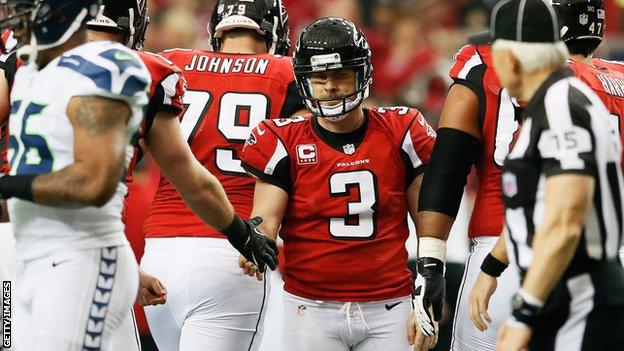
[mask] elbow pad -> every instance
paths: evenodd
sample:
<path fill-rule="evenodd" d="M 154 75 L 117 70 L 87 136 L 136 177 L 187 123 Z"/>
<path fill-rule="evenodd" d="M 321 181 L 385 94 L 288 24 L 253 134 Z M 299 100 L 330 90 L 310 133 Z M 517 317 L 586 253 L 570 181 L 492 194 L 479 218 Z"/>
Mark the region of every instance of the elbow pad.
<path fill-rule="evenodd" d="M 473 136 L 460 130 L 449 128 L 440 128 L 437 132 L 437 139 L 430 159 L 424 174 L 419 197 L 419 211 L 433 211 L 456 217 L 459 207 L 464 188 L 467 182 L 467 177 L 474 162 L 482 143 Z"/>

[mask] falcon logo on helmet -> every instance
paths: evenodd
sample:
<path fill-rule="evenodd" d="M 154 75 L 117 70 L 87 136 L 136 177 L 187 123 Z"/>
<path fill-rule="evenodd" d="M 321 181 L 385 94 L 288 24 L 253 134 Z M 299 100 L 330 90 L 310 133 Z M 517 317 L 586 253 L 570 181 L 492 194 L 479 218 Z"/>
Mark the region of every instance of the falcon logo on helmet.
<path fill-rule="evenodd" d="M 345 19 L 334 17 L 328 17 L 316 21 L 304 29 L 299 38 L 294 57 L 294 68 L 296 81 L 300 95 L 307 109 L 315 115 L 332 120 L 338 120 L 343 118 L 361 104 L 368 97 L 372 76 L 371 50 L 363 33 L 351 22 Z M 356 74 L 355 92 L 339 98 L 319 98 L 314 96 L 310 75 L 322 72 L 342 69 L 347 68 L 355 69 Z"/>

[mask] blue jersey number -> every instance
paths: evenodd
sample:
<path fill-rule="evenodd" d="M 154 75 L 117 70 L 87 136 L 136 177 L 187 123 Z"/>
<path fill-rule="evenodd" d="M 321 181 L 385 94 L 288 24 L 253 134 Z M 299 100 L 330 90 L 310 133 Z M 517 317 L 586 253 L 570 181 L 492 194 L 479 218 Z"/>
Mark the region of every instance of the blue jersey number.
<path fill-rule="evenodd" d="M 26 128 L 31 117 L 39 115 L 46 106 L 34 103 L 30 103 L 23 111 L 22 126 L 20 136 L 21 144 L 13 134 L 10 138 L 10 146 L 13 152 L 10 162 L 11 167 L 15 167 L 17 174 L 35 174 L 48 173 L 52 171 L 53 163 L 53 157 L 45 138 L 40 135 L 34 134 L 27 134 Z M 15 114 L 20 111 L 21 101 L 15 101 L 12 107 L 11 118 L 16 118 Z M 16 160 L 20 153 L 20 146 L 24 147 L 19 160 Z"/>

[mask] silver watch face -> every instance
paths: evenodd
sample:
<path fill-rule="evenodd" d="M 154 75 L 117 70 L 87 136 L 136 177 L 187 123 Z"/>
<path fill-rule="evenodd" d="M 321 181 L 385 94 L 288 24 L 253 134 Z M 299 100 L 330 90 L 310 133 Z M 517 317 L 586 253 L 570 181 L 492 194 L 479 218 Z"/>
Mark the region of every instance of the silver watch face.
<path fill-rule="evenodd" d="M 513 309 L 518 309 L 522 308 L 524 304 L 524 300 L 520 294 L 515 294 L 512 300 L 512 305 Z"/>

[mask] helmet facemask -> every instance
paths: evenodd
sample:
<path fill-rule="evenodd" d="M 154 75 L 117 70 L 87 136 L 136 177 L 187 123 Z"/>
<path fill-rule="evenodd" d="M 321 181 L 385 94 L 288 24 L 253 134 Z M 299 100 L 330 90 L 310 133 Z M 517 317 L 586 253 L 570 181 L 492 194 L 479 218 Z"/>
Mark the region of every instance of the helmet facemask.
<path fill-rule="evenodd" d="M 27 45 L 30 41 L 32 23 L 36 14 L 37 6 L 36 1 L 16 1 L 0 0 L 0 33 L 4 33 L 6 30 L 13 31 L 13 35 L 17 42 L 13 49 L 18 49 L 22 46 Z M 0 48 L 4 54 L 8 53 L 8 50 L 5 46 L 3 41 L 0 41 Z"/>
<path fill-rule="evenodd" d="M 372 66 L 369 58 L 361 58 L 350 60 L 342 61 L 339 53 L 331 53 L 333 54 L 318 55 L 310 57 L 310 66 L 297 66 L 295 69 L 295 76 L 298 88 L 301 96 L 307 109 L 315 115 L 329 120 L 336 121 L 344 118 L 352 111 L 359 107 L 362 103 L 369 95 L 369 90 L 372 79 Z M 324 98 L 315 96 L 311 77 L 316 73 L 335 71 L 343 69 L 353 69 L 355 72 L 355 86 L 353 92 L 337 98 Z M 334 104 L 328 104 L 328 102 L 334 102 Z"/>

